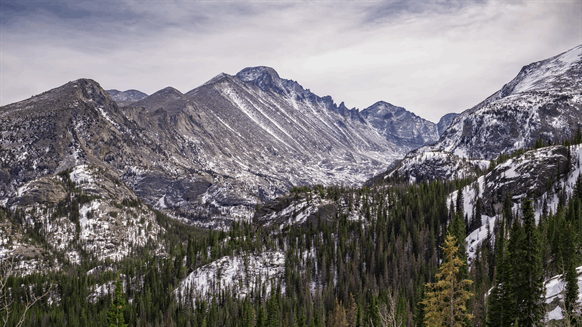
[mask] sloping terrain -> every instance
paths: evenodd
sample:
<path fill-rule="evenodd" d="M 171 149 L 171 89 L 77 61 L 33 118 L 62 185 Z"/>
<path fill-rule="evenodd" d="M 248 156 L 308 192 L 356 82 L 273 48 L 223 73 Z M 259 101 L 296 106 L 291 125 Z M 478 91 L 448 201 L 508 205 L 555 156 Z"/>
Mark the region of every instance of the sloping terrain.
<path fill-rule="evenodd" d="M 439 178 L 453 178 L 460 175 L 457 171 L 460 159 L 485 160 L 495 159 L 501 154 L 510 154 L 517 150 L 533 146 L 540 139 L 545 143 L 555 144 L 573 137 L 582 126 L 582 46 L 578 46 L 566 52 L 548 59 L 524 66 L 517 76 L 498 91 L 476 106 L 464 112 L 453 120 L 448 128 L 443 132 L 439 141 L 433 145 L 422 147 L 408 155 L 399 167 L 400 175 L 412 173 L 411 177 L 432 179 Z M 422 160 L 425 152 L 438 152 L 443 159 L 436 162 L 426 161 L 426 166 L 441 166 L 421 169 L 416 168 Z M 438 171 L 435 176 L 425 176 L 421 174 L 430 170 Z M 463 175 L 475 174 L 470 170 L 464 169 Z M 413 176 L 415 171 L 420 171 L 420 176 Z"/>
<path fill-rule="evenodd" d="M 89 260 L 120 260 L 136 250 L 150 244 L 155 248 L 161 248 L 157 242 L 164 229 L 159 225 L 154 212 L 147 206 L 110 171 L 96 166 L 80 165 L 52 176 L 45 176 L 25 183 L 17 189 L 16 196 L 7 204 L 12 210 L 1 215 L 4 230 L 11 240 L 0 240 L 0 259 L 14 254 L 18 260 L 18 271 L 25 274 L 47 270 L 57 270 L 65 264 L 77 264 Z M 20 231 L 15 233 L 9 230 Z"/>

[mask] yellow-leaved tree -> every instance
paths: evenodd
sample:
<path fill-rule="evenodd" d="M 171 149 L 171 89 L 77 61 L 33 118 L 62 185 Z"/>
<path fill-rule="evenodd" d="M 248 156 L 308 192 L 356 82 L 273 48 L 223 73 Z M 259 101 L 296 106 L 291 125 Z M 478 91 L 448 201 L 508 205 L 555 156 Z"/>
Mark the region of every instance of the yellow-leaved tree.
<path fill-rule="evenodd" d="M 465 289 L 474 282 L 470 280 L 458 280 L 459 269 L 467 263 L 459 258 L 457 242 L 454 236 L 448 234 L 443 248 L 445 256 L 437 274 L 438 282 L 434 283 L 427 283 L 427 291 L 426 298 L 421 302 L 425 307 L 425 325 L 438 327 L 442 326 L 459 327 L 465 326 L 465 321 L 474 317 L 467 312 L 466 303 L 474 294 Z"/>

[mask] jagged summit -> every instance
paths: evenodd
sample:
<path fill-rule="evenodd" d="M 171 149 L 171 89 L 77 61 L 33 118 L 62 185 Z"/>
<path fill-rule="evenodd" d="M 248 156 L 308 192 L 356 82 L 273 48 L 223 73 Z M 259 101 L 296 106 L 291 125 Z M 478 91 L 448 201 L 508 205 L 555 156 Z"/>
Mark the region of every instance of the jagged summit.
<path fill-rule="evenodd" d="M 256 67 L 249 67 L 242 70 L 235 76 L 245 82 L 250 82 L 254 84 L 260 88 L 265 91 L 274 91 L 280 93 L 285 93 L 285 87 L 281 79 L 276 71 L 272 68 L 264 66 L 260 66 Z"/>
<path fill-rule="evenodd" d="M 406 110 L 406 109 L 396 106 L 384 101 L 379 101 L 365 109 L 361 111 L 365 115 L 386 116 L 386 118 L 392 117 L 393 115 Z M 418 116 L 411 113 L 416 117 Z"/>
<path fill-rule="evenodd" d="M 265 66 L 259 66 L 255 67 L 248 67 L 243 69 L 235 75 L 242 80 L 247 82 L 251 81 L 255 81 L 268 75 L 271 79 L 276 80 L 280 80 L 278 73 L 273 68 Z"/>

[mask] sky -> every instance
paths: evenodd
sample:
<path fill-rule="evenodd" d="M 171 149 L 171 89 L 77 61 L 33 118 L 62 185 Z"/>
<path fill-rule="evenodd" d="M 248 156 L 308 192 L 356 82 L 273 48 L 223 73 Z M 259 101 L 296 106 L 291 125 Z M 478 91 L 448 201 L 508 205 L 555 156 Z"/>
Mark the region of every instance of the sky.
<path fill-rule="evenodd" d="M 236 1 L 76 1 L 68 0 L 54 1 L 0 0 L 0 106 L 22 100 L 80 78 L 94 78 L 104 89 L 136 89 L 149 94 L 171 85 L 184 93 L 199 86 L 222 72 L 234 75 L 245 67 L 266 66 L 274 68 L 282 78 L 292 79 L 319 96 L 331 95 L 337 104 L 344 102 L 347 107 L 363 109 L 381 100 L 403 107 L 435 123 L 446 113 L 463 111 L 479 103 L 514 78 L 524 65 L 551 57 L 582 44 L 582 0 L 560 1 L 415 1 Z"/>

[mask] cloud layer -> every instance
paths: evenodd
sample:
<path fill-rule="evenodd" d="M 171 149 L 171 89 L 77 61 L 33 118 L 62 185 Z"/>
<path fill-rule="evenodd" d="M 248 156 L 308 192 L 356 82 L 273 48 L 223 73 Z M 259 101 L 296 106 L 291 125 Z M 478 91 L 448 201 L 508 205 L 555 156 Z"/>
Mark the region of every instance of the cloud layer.
<path fill-rule="evenodd" d="M 404 107 L 434 122 L 447 112 L 459 112 L 478 103 L 516 75 L 522 66 L 560 53 L 582 43 L 582 7 L 579 1 L 548 2 L 400 1 L 374 2 L 336 1 L 253 2 L 243 1 L 166 2 L 132 1 L 96 2 L 61 1 L 54 3 L 39 1 L 2 1 L 0 8 L 1 72 L 0 105 L 8 104 L 82 77 L 95 79 L 106 89 L 138 89 L 149 94 L 170 85 L 184 92 L 194 88 L 221 72 L 234 74 L 245 67 L 263 65 L 274 67 L 282 77 L 295 80 L 318 95 L 330 95 L 338 102 L 344 101 L 348 107 L 364 108 L 380 100 Z"/>

